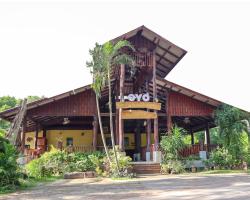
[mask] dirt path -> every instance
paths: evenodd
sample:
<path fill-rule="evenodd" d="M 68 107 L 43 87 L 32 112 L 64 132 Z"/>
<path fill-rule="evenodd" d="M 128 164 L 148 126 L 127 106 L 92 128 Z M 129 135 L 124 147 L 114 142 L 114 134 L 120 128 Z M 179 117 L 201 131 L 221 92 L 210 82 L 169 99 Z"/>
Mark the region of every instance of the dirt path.
<path fill-rule="evenodd" d="M 245 200 L 250 199 L 250 176 L 241 174 L 233 174 L 229 175 L 193 175 L 171 176 L 164 176 L 160 175 L 156 176 L 144 176 L 136 179 L 123 181 L 116 181 L 108 179 L 97 180 L 60 180 L 53 183 L 43 185 L 29 190 L 23 191 L 8 195 L 0 196 L 1 200 L 56 200 L 77 200 L 82 199 L 86 200 L 99 199 L 105 200 L 128 199 L 141 199 L 146 200 L 151 199 L 192 200 L 198 199 L 207 200 L 213 200 L 217 199 L 221 200 L 225 199 L 236 200 Z"/>

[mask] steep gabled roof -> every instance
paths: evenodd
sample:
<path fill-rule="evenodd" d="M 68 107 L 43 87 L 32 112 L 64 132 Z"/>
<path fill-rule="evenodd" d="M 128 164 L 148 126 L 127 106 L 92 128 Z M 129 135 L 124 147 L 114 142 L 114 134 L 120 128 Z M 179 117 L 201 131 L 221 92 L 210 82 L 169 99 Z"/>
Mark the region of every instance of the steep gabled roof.
<path fill-rule="evenodd" d="M 140 36 L 145 38 L 155 44 L 156 46 L 155 52 L 156 56 L 157 70 L 159 75 L 158 76 L 162 78 L 166 77 L 167 75 L 175 66 L 185 55 L 187 51 L 179 47 L 163 37 L 149 29 L 143 25 L 112 40 L 111 41 L 115 43 L 119 41 L 120 40 L 124 39 L 128 40 L 136 35 L 140 35 Z"/>

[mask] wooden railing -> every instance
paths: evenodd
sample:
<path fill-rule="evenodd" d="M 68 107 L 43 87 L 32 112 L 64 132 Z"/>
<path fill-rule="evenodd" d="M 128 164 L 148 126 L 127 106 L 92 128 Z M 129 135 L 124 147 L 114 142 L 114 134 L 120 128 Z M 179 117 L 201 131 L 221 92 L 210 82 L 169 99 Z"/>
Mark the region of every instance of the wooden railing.
<path fill-rule="evenodd" d="M 70 153 L 73 152 L 93 152 L 94 150 L 93 146 L 81 145 L 73 145 L 75 146 L 71 146 L 63 147 L 63 151 L 64 149 L 65 151 Z"/>
<path fill-rule="evenodd" d="M 180 153 L 183 157 L 187 157 L 191 155 L 199 154 L 200 151 L 208 151 L 208 152 L 212 151 L 217 148 L 217 145 L 212 144 L 208 145 L 204 144 L 205 145 L 199 144 L 194 144 L 196 145 L 192 145 L 187 147 L 180 151 Z"/>
<path fill-rule="evenodd" d="M 138 52 L 136 52 L 131 55 L 134 60 L 135 60 L 136 66 L 141 67 L 153 67 L 153 53 L 149 52 L 142 53 Z"/>

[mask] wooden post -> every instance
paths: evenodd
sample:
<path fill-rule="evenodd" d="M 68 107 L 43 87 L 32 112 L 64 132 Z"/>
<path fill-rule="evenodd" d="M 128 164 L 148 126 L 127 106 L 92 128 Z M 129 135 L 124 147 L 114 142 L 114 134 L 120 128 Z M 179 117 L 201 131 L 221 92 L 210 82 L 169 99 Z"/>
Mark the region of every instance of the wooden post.
<path fill-rule="evenodd" d="M 21 152 L 24 153 L 25 149 L 25 141 L 26 137 L 25 139 L 26 134 L 27 120 L 26 116 L 25 116 L 22 123 L 22 128 L 21 143 Z"/>
<path fill-rule="evenodd" d="M 141 129 L 140 125 L 140 121 L 138 120 L 136 120 L 136 124 L 135 137 L 135 142 L 136 150 L 135 148 L 136 152 L 136 153 L 140 153 L 141 145 L 141 132 L 140 128 Z"/>
<path fill-rule="evenodd" d="M 194 145 L 194 134 L 192 130 L 192 127 L 190 130 L 191 140 L 191 144 Z"/>
<path fill-rule="evenodd" d="M 151 119 L 148 119 L 147 122 L 147 126 L 146 141 L 147 141 L 146 152 L 150 152 L 151 138 Z M 147 80 L 146 85 L 146 91 L 149 92 L 149 84 Z M 150 111 L 148 108 L 147 111 Z"/>
<path fill-rule="evenodd" d="M 122 109 L 119 109 L 119 147 L 121 151 L 124 151 L 124 130 L 123 128 L 124 124 L 123 124 L 124 122 L 122 118 Z M 125 73 L 125 65 L 123 64 L 121 64 L 120 71 L 120 101 L 123 102 L 124 100 L 124 89 Z"/>
<path fill-rule="evenodd" d="M 207 122 L 206 127 L 206 131 L 205 129 L 206 134 L 206 138 L 207 150 L 209 153 L 210 149 L 210 136 L 209 125 Z"/>
<path fill-rule="evenodd" d="M 153 81 L 152 79 L 153 85 L 153 98 L 156 103 L 157 101 L 157 92 L 156 75 L 156 56 L 154 51 L 153 56 Z M 157 151 L 158 151 L 159 141 L 158 124 L 158 116 L 155 120 L 154 118 L 154 150 Z M 156 110 L 155 112 L 157 112 Z"/>
<path fill-rule="evenodd" d="M 151 138 L 151 121 L 149 118 L 147 121 L 147 133 L 146 137 L 147 143 L 146 151 L 149 152 L 150 152 Z"/>
<path fill-rule="evenodd" d="M 96 151 L 97 144 L 97 140 L 98 128 L 98 123 L 97 118 L 98 117 L 94 116 L 93 123 L 93 150 Z"/>
<path fill-rule="evenodd" d="M 35 149 L 37 149 L 37 143 L 38 139 L 39 127 L 37 123 L 36 124 L 35 137 Z"/>
<path fill-rule="evenodd" d="M 166 96 L 166 107 L 167 121 L 167 133 L 170 134 L 171 132 L 172 126 L 172 122 L 170 110 L 170 100 L 169 95 L 170 97 L 170 91 L 167 91 Z"/>

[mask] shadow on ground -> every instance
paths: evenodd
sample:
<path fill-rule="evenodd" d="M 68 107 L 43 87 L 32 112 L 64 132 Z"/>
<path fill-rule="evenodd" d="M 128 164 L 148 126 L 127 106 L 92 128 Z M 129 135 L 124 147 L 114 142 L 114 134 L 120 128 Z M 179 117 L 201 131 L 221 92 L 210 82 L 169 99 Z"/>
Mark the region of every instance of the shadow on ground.
<path fill-rule="evenodd" d="M 55 200 L 72 199 L 76 200 L 81 199 L 106 199 L 110 200 L 117 199 L 176 199 L 184 200 L 195 199 L 211 200 L 218 199 L 222 200 L 225 199 L 231 200 L 238 199 L 250 199 L 250 175 L 242 175 L 236 174 L 234 175 L 196 175 L 174 176 L 143 176 L 137 179 L 125 181 L 114 181 L 107 179 L 95 182 L 88 182 L 81 180 L 60 180 L 53 183 L 40 186 L 30 190 L 20 192 L 5 196 L 0 197 L 0 199 L 12 200 L 16 199 L 25 200 L 29 200 L 33 199 L 40 200 Z"/>

